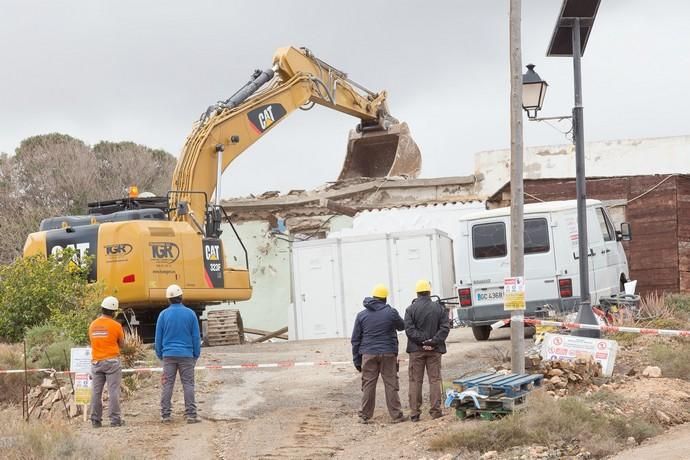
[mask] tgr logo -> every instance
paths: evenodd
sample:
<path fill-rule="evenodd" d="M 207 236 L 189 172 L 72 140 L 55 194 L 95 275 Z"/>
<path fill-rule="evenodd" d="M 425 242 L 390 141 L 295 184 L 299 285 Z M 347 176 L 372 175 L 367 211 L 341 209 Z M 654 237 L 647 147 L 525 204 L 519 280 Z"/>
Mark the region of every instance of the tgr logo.
<path fill-rule="evenodd" d="M 125 256 L 129 254 L 133 249 L 132 245 L 124 243 L 126 244 L 114 244 L 105 246 L 105 251 L 107 256 Z"/>
<path fill-rule="evenodd" d="M 172 263 L 176 261 L 179 256 L 179 248 L 176 243 L 168 242 L 157 242 L 153 243 L 149 243 L 152 251 L 152 258 L 157 262 L 168 263 Z"/>

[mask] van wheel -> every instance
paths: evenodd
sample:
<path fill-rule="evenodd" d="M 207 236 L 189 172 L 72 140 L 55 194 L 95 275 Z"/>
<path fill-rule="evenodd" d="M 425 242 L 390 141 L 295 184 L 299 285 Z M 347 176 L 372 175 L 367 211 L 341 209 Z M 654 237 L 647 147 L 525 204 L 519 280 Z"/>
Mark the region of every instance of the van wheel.
<path fill-rule="evenodd" d="M 472 331 L 474 336 L 477 341 L 484 341 L 488 340 L 491 332 L 491 326 L 487 325 L 482 326 L 473 326 Z"/>

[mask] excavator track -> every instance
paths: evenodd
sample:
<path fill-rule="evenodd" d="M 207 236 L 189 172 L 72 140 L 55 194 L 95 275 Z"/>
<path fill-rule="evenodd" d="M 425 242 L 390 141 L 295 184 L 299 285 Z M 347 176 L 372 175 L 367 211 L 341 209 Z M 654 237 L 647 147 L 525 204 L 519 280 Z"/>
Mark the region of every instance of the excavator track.
<path fill-rule="evenodd" d="M 244 330 L 241 316 L 239 310 L 212 310 L 207 313 L 206 327 L 204 333 L 204 341 L 209 346 L 239 345 L 245 343 Z"/>

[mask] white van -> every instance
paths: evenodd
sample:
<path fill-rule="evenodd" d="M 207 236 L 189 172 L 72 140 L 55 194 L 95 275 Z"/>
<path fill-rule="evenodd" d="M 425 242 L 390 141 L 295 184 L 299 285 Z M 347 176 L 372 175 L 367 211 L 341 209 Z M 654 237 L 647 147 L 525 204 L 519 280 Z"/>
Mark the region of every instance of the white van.
<path fill-rule="evenodd" d="M 545 316 L 550 309 L 559 312 L 576 311 L 580 296 L 578 250 L 577 200 L 527 204 L 524 208 L 525 291 L 528 317 Z M 510 316 L 503 306 L 503 279 L 510 276 L 510 207 L 469 214 L 461 218 L 459 233 L 455 241 L 457 283 L 459 298 L 458 316 L 462 324 L 471 326 L 476 340 L 488 340 L 491 330 L 490 324 Z M 628 265 L 621 241 L 631 239 L 630 224 L 623 223 L 619 232 L 615 230 L 604 206 L 598 200 L 587 200 L 587 212 L 589 259 L 589 281 L 592 304 L 596 306 L 599 298 L 622 292 L 624 283 L 629 279 Z"/>

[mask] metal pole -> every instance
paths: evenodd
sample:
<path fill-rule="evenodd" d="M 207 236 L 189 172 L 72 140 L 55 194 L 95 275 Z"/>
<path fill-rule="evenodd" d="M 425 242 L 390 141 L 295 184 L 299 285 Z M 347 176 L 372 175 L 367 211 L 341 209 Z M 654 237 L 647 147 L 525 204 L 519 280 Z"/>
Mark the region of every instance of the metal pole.
<path fill-rule="evenodd" d="M 580 294 L 581 302 L 576 322 L 587 324 L 596 324 L 596 320 L 592 311 L 590 294 L 588 260 L 589 252 L 587 233 L 585 157 L 584 146 L 584 131 L 582 97 L 581 64 L 580 19 L 575 17 L 572 29 L 572 39 L 574 82 L 574 94 L 573 123 L 576 163 L 576 190 L 578 231 Z M 579 329 L 574 331 L 572 335 L 587 337 L 600 337 L 599 331 Z"/>
<path fill-rule="evenodd" d="M 524 203 L 523 174 L 522 77 L 521 42 L 521 0 L 510 0 L 510 61 L 511 83 L 511 199 L 511 252 L 510 261 L 511 277 L 520 277 L 524 275 L 524 224 L 523 209 Z M 511 310 L 511 367 L 513 373 L 525 373 L 524 359 L 524 312 L 519 310 Z"/>
<path fill-rule="evenodd" d="M 27 356 L 27 351 L 26 340 L 23 341 L 24 352 L 23 356 L 24 366 L 24 395 L 23 406 L 24 420 L 27 421 L 29 420 L 29 413 L 30 415 L 29 408 L 30 404 L 29 395 L 30 392 L 28 382 Z"/>
<path fill-rule="evenodd" d="M 217 181 L 215 195 L 215 204 L 219 206 L 221 198 L 221 189 L 222 171 L 223 173 L 222 166 L 222 160 L 224 149 L 224 144 L 216 144 L 217 164 Z"/>

